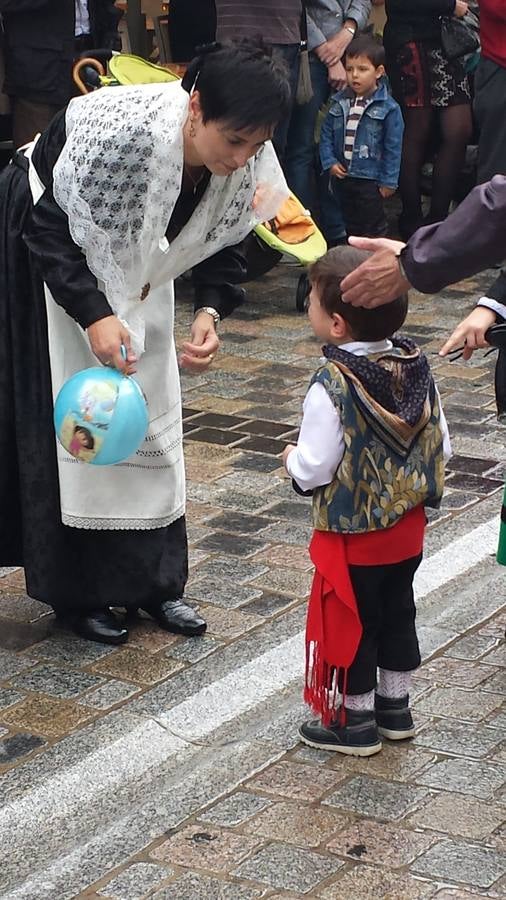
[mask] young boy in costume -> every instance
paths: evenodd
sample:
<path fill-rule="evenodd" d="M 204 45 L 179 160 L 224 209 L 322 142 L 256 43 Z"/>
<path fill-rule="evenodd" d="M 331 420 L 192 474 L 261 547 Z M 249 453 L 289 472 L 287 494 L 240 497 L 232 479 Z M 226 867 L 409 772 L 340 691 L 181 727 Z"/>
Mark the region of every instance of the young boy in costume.
<path fill-rule="evenodd" d="M 351 42 L 346 52 L 345 65 L 348 86 L 333 96 L 330 108 L 322 126 L 320 138 L 320 158 L 323 171 L 328 173 L 330 190 L 340 205 L 348 235 L 367 236 L 381 236 L 387 234 L 387 224 L 382 201 L 394 194 L 397 187 L 400 168 L 404 125 L 400 107 L 390 94 L 385 78 L 384 51 L 381 41 L 369 34 L 361 34 Z"/>
<path fill-rule="evenodd" d="M 407 311 L 406 294 L 387 305 L 372 309 L 353 307 L 340 300 L 339 282 L 369 254 L 346 246 L 331 250 L 310 268 L 309 319 L 314 332 L 324 343 L 324 360 L 314 375 L 304 403 L 299 441 L 284 450 L 283 463 L 299 491 L 312 493 L 314 532 L 309 551 L 316 569 L 309 604 L 306 633 L 307 660 L 305 698 L 319 719 L 302 724 L 299 736 L 310 746 L 364 757 L 381 750 L 380 734 L 395 741 L 413 736 L 414 727 L 409 705 L 410 673 L 420 665 L 412 581 L 421 561 L 426 520 L 424 506 L 438 507 L 443 494 L 444 462 L 451 454 L 447 425 L 426 356 L 409 338 L 394 334 L 403 325 Z M 337 705 L 338 691 L 343 701 Z"/>

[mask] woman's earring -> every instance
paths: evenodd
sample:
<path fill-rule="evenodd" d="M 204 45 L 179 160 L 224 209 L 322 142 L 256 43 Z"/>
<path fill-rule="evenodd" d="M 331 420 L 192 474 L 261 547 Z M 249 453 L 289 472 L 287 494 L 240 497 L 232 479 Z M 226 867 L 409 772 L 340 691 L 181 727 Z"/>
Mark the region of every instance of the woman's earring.
<path fill-rule="evenodd" d="M 196 134 L 195 124 L 193 119 L 191 119 L 190 122 L 189 135 L 191 138 L 195 138 Z"/>

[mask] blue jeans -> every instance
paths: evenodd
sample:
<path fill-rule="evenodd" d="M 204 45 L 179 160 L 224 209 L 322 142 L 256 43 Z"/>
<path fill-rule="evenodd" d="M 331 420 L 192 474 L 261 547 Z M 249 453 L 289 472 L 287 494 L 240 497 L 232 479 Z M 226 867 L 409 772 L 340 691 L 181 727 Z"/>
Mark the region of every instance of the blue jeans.
<path fill-rule="evenodd" d="M 290 187 L 306 208 L 317 213 L 323 231 L 328 242 L 333 242 L 345 236 L 345 226 L 338 202 L 329 192 L 328 175 L 321 173 L 318 150 L 315 140 L 315 130 L 318 113 L 329 97 L 330 91 L 327 69 L 314 53 L 309 54 L 313 96 L 309 103 L 302 105 L 295 105 L 290 119 L 284 163 L 285 174 Z"/>

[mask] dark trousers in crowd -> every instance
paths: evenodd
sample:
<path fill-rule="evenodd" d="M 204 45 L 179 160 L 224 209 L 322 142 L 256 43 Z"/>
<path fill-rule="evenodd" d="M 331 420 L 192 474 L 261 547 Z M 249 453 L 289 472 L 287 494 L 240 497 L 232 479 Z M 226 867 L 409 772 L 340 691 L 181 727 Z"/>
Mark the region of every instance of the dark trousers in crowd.
<path fill-rule="evenodd" d="M 422 558 L 422 554 L 392 565 L 374 566 L 350 566 L 349 569 L 363 631 L 356 657 L 348 670 L 346 691 L 350 695 L 367 693 L 376 687 L 377 667 L 398 672 L 412 671 L 418 667 L 421 661 L 415 625 L 416 613 L 413 590 L 413 578 Z"/>
<path fill-rule="evenodd" d="M 327 68 L 313 52 L 309 56 L 313 97 L 307 104 L 294 106 L 289 125 L 285 158 L 285 173 L 289 186 L 300 200 L 313 214 L 319 209 L 319 220 L 328 243 L 334 243 L 344 236 L 344 224 L 338 205 L 334 199 L 328 195 L 327 178 L 321 176 L 318 149 L 315 143 L 315 133 L 319 111 L 328 99 L 330 92 Z"/>
<path fill-rule="evenodd" d="M 495 174 L 506 174 L 506 68 L 486 58 L 481 58 L 475 76 L 475 88 L 474 111 L 479 131 L 478 170 L 478 182 L 483 183 L 490 180 Z"/>
<path fill-rule="evenodd" d="M 376 182 L 367 179 L 350 177 L 339 179 L 331 176 L 329 184 L 330 190 L 338 203 L 344 220 L 347 235 L 378 237 L 386 235 L 387 231 L 387 223 L 384 210 L 383 201 Z"/>
<path fill-rule="evenodd" d="M 35 136 L 45 130 L 53 118 L 64 104 L 54 104 L 36 101 L 23 96 L 14 96 L 10 98 L 12 110 L 12 126 L 14 147 L 18 148 L 32 141 Z M 86 54 L 89 50 L 98 48 L 93 48 L 93 39 L 91 35 L 80 35 L 75 38 L 74 45 L 75 57 L 76 59 Z M 69 84 L 68 101 L 75 94 L 79 93 L 78 89 L 71 79 L 69 71 Z M 33 91 L 36 91 L 36 84 Z"/>
<path fill-rule="evenodd" d="M 299 45 L 288 44 L 286 45 L 273 45 L 275 53 L 283 59 L 288 70 L 292 101 L 292 111 L 295 106 L 295 101 L 299 72 L 299 64 L 300 58 Z M 273 138 L 273 143 L 280 162 L 284 166 L 291 117 L 287 116 L 284 120 L 279 123 L 275 131 Z"/>
<path fill-rule="evenodd" d="M 61 107 L 60 106 L 30 101 L 22 97 L 11 97 L 13 142 L 16 149 L 32 141 L 35 135 L 44 131 Z"/>

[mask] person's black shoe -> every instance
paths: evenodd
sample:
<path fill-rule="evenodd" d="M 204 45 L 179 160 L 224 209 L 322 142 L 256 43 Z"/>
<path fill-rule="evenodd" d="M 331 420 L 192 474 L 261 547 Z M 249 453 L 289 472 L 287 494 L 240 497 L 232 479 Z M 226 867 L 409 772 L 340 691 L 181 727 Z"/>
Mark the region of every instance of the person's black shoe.
<path fill-rule="evenodd" d="M 161 628 L 173 633 L 189 636 L 195 636 L 203 634 L 206 630 L 207 624 L 203 618 L 190 606 L 186 602 L 180 598 L 166 600 L 157 605 L 152 605 L 143 608 L 158 624 Z"/>
<path fill-rule="evenodd" d="M 403 740 L 413 737 L 415 733 L 415 728 L 411 712 L 409 706 L 409 695 L 399 698 L 386 698 L 376 693 L 375 698 L 375 708 L 376 720 L 379 734 L 384 737 L 390 740 Z"/>
<path fill-rule="evenodd" d="M 306 722 L 299 728 L 299 735 L 302 742 L 311 747 L 356 756 L 370 756 L 379 752 L 382 747 L 379 737 L 373 711 L 355 711 L 346 709 L 346 721 L 344 726 L 339 725 L 339 719 L 326 728 L 318 719 Z"/>
<path fill-rule="evenodd" d="M 129 634 L 127 630 L 110 609 L 105 609 L 92 611 L 86 615 L 73 617 L 70 621 L 71 626 L 74 632 L 85 639 L 105 644 L 119 645 L 127 641 Z"/>

